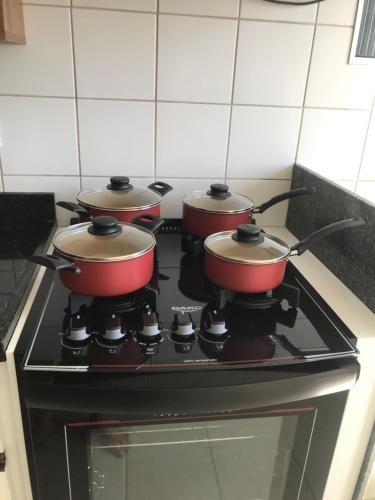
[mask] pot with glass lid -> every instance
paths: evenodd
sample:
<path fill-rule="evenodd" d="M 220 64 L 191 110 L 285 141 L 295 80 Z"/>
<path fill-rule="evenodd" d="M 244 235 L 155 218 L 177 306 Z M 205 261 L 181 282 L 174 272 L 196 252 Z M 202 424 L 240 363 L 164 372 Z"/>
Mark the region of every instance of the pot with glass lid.
<path fill-rule="evenodd" d="M 365 225 L 363 218 L 354 218 L 336 222 L 317 230 L 301 241 L 291 247 L 284 241 L 272 235 L 262 232 L 258 226 L 251 224 L 238 225 L 237 230 L 221 232 L 211 235 L 204 241 L 205 251 L 205 273 L 211 281 L 222 288 L 241 293 L 262 293 L 278 287 L 283 281 L 287 262 L 290 256 L 301 255 L 314 244 L 318 241 L 341 230 Z"/>
<path fill-rule="evenodd" d="M 149 229 L 141 226 L 142 221 L 138 220 L 136 224 L 118 222 L 115 218 L 107 216 L 98 216 L 90 222 L 76 224 L 63 229 L 52 239 L 56 255 L 35 255 L 29 260 L 59 272 L 62 283 L 69 289 L 80 294 L 100 297 L 124 295 L 135 291 L 145 286 L 150 280 L 153 274 L 154 266 L 154 249 L 157 241 L 151 229 L 155 232 L 160 226 L 163 221 L 156 217 L 148 216 L 149 220 L 145 223 Z"/>
<path fill-rule="evenodd" d="M 147 188 L 134 185 L 131 185 L 129 177 L 118 176 L 110 177 L 110 184 L 101 188 L 82 191 L 77 195 L 77 203 L 61 201 L 56 204 L 79 215 L 80 221 L 87 221 L 94 217 L 101 216 L 109 216 L 114 217 L 121 222 L 131 222 L 134 217 L 146 214 L 152 214 L 156 216 L 160 216 L 160 204 L 164 195 L 173 189 L 170 185 L 160 181 L 150 184 Z"/>
<path fill-rule="evenodd" d="M 184 232 L 203 238 L 220 231 L 235 230 L 238 225 L 243 224 L 250 223 L 253 214 L 262 213 L 271 207 L 282 201 L 295 197 L 308 194 L 313 194 L 316 188 L 300 188 L 285 192 L 272 198 L 263 204 L 256 206 L 255 202 L 247 196 L 230 192 L 228 186 L 224 184 L 211 184 L 209 191 L 196 191 L 186 194 L 183 199 L 183 219 L 182 223 Z"/>

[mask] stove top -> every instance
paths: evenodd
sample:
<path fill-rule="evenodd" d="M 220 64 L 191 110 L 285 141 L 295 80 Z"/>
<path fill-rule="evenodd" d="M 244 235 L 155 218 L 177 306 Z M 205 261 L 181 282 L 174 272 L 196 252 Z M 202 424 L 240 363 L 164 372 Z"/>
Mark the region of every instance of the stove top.
<path fill-rule="evenodd" d="M 187 370 L 249 368 L 298 364 L 338 358 L 357 356 L 355 337 L 292 265 L 288 264 L 284 283 L 277 289 L 264 294 L 250 296 L 217 289 L 204 275 L 202 257 L 185 254 L 181 248 L 181 234 L 177 234 L 166 224 L 158 238 L 158 258 L 155 275 L 147 287 L 125 297 L 97 298 L 72 294 L 61 284 L 57 274 L 47 270 L 25 327 L 29 333 L 31 342 L 24 364 L 24 370 L 36 370 L 76 372 L 81 371 L 180 371 Z"/>

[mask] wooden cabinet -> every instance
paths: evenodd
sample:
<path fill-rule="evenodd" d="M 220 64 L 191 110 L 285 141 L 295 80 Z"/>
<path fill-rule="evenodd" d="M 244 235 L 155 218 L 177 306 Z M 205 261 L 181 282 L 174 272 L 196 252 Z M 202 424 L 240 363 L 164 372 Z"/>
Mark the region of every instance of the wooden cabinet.
<path fill-rule="evenodd" d="M 25 35 L 23 15 L 23 11 L 22 0 L 0 0 L 0 42 L 25 44 Z"/>

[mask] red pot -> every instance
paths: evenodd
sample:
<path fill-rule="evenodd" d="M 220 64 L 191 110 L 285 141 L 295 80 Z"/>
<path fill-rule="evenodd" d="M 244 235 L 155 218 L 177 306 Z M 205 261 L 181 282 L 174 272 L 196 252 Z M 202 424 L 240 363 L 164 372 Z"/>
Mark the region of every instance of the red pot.
<path fill-rule="evenodd" d="M 257 207 L 252 199 L 243 195 L 230 193 L 228 186 L 224 184 L 212 184 L 209 191 L 197 191 L 187 194 L 183 199 L 183 219 L 182 223 L 184 231 L 198 237 L 204 238 L 214 233 L 222 231 L 235 230 L 238 225 L 243 224 L 250 223 L 254 213 L 262 213 L 269 208 L 284 200 L 303 195 L 315 193 L 315 189 L 300 188 L 283 193 L 272 198 L 268 201 Z"/>
<path fill-rule="evenodd" d="M 364 220 L 360 218 L 340 221 L 324 227 L 316 231 L 309 236 L 292 247 L 280 239 L 266 233 L 262 233 L 260 227 L 250 224 L 240 225 L 236 231 L 220 232 L 209 236 L 205 241 L 205 271 L 208 278 L 222 288 L 241 293 L 259 293 L 274 289 L 282 283 L 288 258 L 293 255 L 300 255 L 316 242 L 327 236 L 343 229 L 364 225 Z"/>
<path fill-rule="evenodd" d="M 30 260 L 59 272 L 61 281 L 69 289 L 79 294 L 94 296 L 116 296 L 131 293 L 145 286 L 150 280 L 153 274 L 154 266 L 154 249 L 156 242 L 154 234 L 147 229 L 139 226 L 142 222 L 138 220 L 137 225 L 128 223 L 119 223 L 115 218 L 102 216 L 94 218 L 92 222 L 82 223 L 65 228 L 55 236 L 53 243 L 56 255 L 34 256 Z M 152 225 L 155 231 L 163 221 L 154 216 Z M 150 227 L 150 221 L 145 223 Z"/>
<path fill-rule="evenodd" d="M 78 204 L 64 201 L 58 202 L 57 205 L 78 214 L 81 222 L 89 221 L 91 219 L 98 216 L 108 216 L 116 218 L 119 222 L 131 222 L 137 216 L 145 214 L 150 214 L 160 217 L 160 203 L 163 196 L 173 188 L 169 185 L 162 182 L 157 182 L 150 184 L 147 188 L 131 185 L 128 177 L 116 176 L 110 178 L 110 184 L 102 188 L 83 191 L 77 195 Z"/>

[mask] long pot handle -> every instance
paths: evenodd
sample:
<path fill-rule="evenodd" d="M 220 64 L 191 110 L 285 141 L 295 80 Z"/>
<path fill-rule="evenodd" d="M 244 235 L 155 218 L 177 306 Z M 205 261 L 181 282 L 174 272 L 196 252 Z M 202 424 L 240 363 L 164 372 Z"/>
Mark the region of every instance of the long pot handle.
<path fill-rule="evenodd" d="M 313 245 L 320 240 L 325 238 L 330 235 L 344 229 L 365 225 L 365 221 L 362 217 L 360 218 L 356 218 L 348 219 L 336 222 L 319 229 L 311 234 L 307 237 L 291 247 L 290 255 L 300 255 L 302 254 Z"/>
<path fill-rule="evenodd" d="M 151 214 L 142 214 L 137 216 L 132 219 L 132 223 L 143 227 L 154 233 L 160 228 L 165 221 L 159 217 L 155 215 Z"/>
<path fill-rule="evenodd" d="M 57 271 L 64 269 L 65 270 L 75 272 L 80 272 L 79 268 L 69 261 L 52 255 L 41 255 L 35 254 L 29 258 L 30 261 L 45 267 L 52 270 Z"/>
<path fill-rule="evenodd" d="M 63 208 L 75 213 L 83 215 L 89 216 L 89 213 L 85 208 L 78 204 L 72 202 L 60 201 L 56 203 L 56 205 Z"/>
<path fill-rule="evenodd" d="M 173 190 L 173 187 L 166 183 L 159 181 L 158 181 L 149 185 L 148 188 L 155 192 L 156 192 L 162 196 L 163 196 L 170 191 Z"/>
<path fill-rule="evenodd" d="M 272 197 L 271 199 L 255 208 L 252 213 L 262 213 L 269 208 L 282 201 L 296 197 L 309 194 L 314 194 L 316 191 L 315 186 L 310 188 L 299 188 L 285 192 L 279 195 Z"/>

